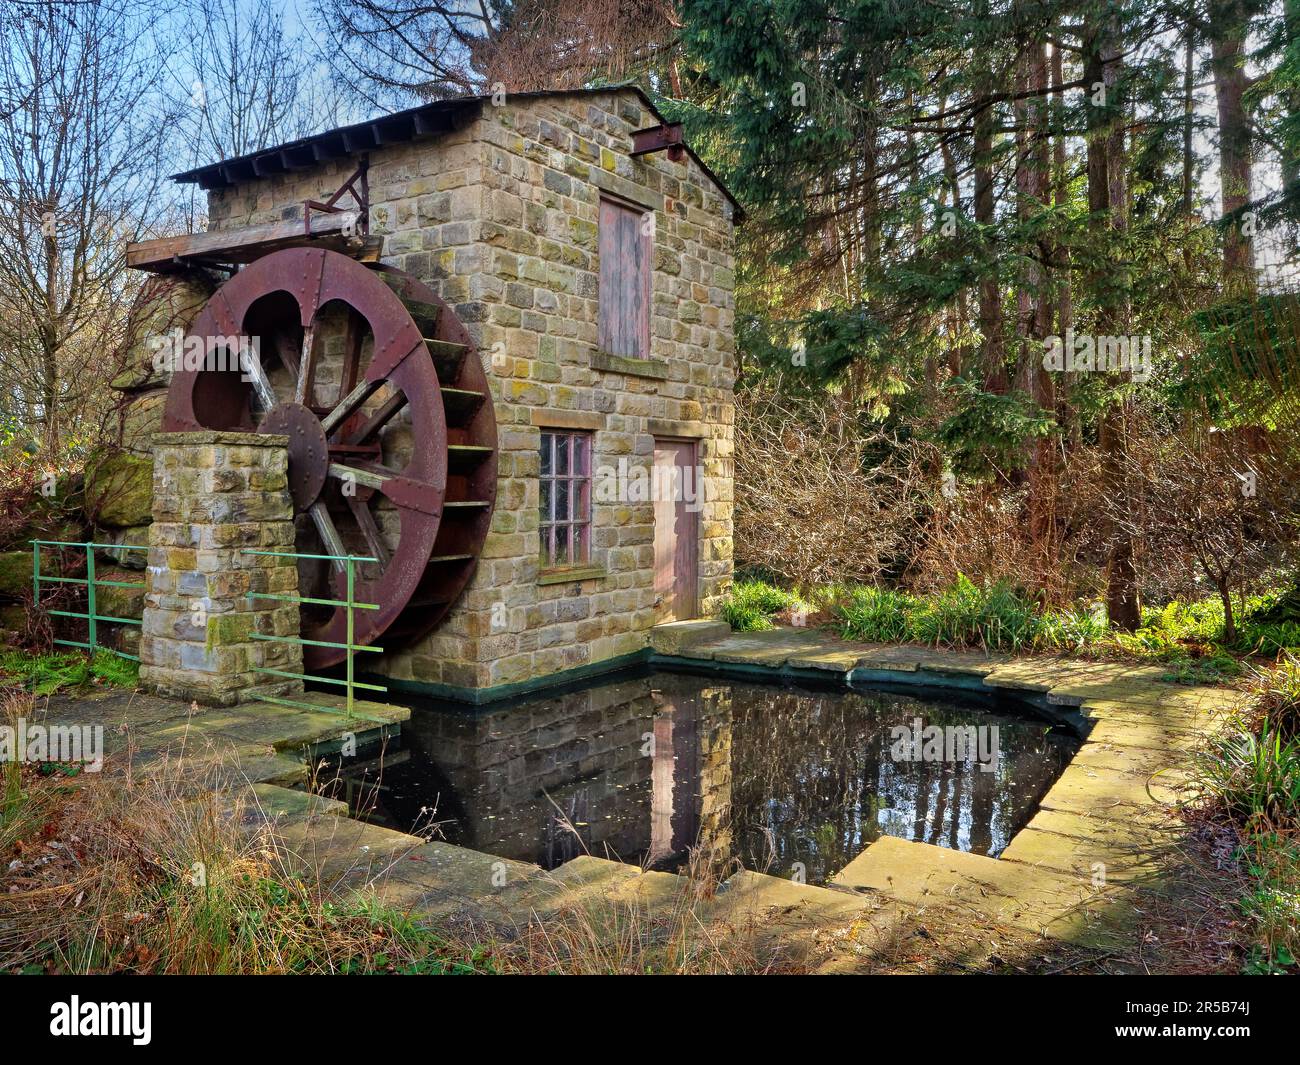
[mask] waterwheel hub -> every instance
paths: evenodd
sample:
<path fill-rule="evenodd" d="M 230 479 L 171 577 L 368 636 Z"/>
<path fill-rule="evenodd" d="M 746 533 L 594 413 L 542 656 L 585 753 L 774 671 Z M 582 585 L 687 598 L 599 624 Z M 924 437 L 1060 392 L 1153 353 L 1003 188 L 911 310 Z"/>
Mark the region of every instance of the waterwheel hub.
<path fill-rule="evenodd" d="M 294 402 L 286 402 L 278 405 L 268 412 L 259 427 L 260 432 L 288 436 L 288 487 L 296 512 L 305 513 L 320 497 L 328 476 L 329 458 L 328 442 L 319 417 L 304 405 Z"/>

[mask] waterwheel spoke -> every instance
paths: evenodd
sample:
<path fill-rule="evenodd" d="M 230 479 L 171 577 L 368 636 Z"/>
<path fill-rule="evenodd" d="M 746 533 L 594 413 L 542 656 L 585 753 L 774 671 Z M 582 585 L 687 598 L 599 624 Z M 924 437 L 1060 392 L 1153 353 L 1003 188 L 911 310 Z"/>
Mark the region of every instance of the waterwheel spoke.
<path fill-rule="evenodd" d="M 387 568 L 391 560 L 391 554 L 383 540 L 374 517 L 366 503 L 356 495 L 346 497 L 347 503 L 366 543 L 370 555 L 378 560 L 381 568 Z"/>
<path fill-rule="evenodd" d="M 278 331 L 275 338 L 277 351 L 283 365 L 290 375 L 296 379 L 299 372 L 299 350 L 290 337 Z"/>
<path fill-rule="evenodd" d="M 294 403 L 307 404 L 312 396 L 315 370 L 315 322 L 313 321 L 304 332 L 301 354 L 298 365 L 294 397 Z"/>
<path fill-rule="evenodd" d="M 308 511 L 327 553 L 336 556 L 344 556 L 348 554 L 343 541 L 324 503 L 318 500 L 309 507 Z M 332 561 L 333 567 L 340 572 L 345 571 L 345 563 L 339 558 Z"/>
<path fill-rule="evenodd" d="M 328 469 L 329 476 L 334 477 L 340 480 L 365 487 L 384 491 L 388 482 L 393 478 L 393 474 L 360 467 L 331 462 Z"/>
<path fill-rule="evenodd" d="M 241 370 L 251 383 L 255 394 L 264 413 L 271 411 L 277 405 L 278 400 L 258 356 L 254 355 L 244 360 Z"/>
<path fill-rule="evenodd" d="M 382 384 L 381 381 L 362 381 L 327 415 L 321 421 L 323 431 L 329 436 L 373 395 Z"/>
<path fill-rule="evenodd" d="M 353 434 L 348 442 L 352 444 L 361 444 L 377 433 L 396 415 L 408 405 L 408 400 L 404 392 L 398 391 L 381 405 L 369 419 Z"/>

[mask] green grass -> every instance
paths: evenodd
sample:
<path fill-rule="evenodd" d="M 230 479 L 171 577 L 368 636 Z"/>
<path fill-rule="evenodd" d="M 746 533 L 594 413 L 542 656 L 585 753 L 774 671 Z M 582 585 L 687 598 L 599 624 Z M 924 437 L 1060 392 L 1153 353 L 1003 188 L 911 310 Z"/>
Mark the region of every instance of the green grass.
<path fill-rule="evenodd" d="M 736 581 L 721 609 L 721 618 L 729 623 L 733 631 L 758 631 L 773 628 L 772 616 L 786 610 L 796 610 L 807 607 L 797 595 L 783 590 L 759 580 Z"/>
<path fill-rule="evenodd" d="M 869 642 L 908 642 L 915 638 L 909 619 L 909 614 L 920 601 L 899 591 L 871 586 L 858 586 L 849 590 L 832 609 L 837 618 L 837 626 L 842 637 Z"/>
<path fill-rule="evenodd" d="M 0 674 L 34 694 L 47 695 L 63 690 L 81 688 L 96 681 L 121 687 L 134 688 L 138 682 L 139 664 L 103 649 L 98 649 L 93 659 L 79 651 L 58 652 L 42 654 L 10 649 L 0 652 Z"/>
<path fill-rule="evenodd" d="M 952 648 L 977 647 L 1013 651 L 1079 643 L 1098 626 L 1088 615 L 1071 612 L 1055 615 L 1042 613 L 1035 602 L 1005 581 L 981 588 L 962 574 L 955 581 L 932 596 L 917 596 L 878 587 L 854 587 L 832 607 L 837 632 L 842 638 L 871 642 L 913 642 Z"/>
<path fill-rule="evenodd" d="M 1300 741 L 1284 738 L 1280 729 L 1265 720 L 1261 726 L 1238 724 L 1214 742 L 1204 762 L 1201 778 L 1206 789 L 1216 798 L 1231 817 L 1248 824 L 1280 818 L 1293 818 L 1300 813 Z"/>

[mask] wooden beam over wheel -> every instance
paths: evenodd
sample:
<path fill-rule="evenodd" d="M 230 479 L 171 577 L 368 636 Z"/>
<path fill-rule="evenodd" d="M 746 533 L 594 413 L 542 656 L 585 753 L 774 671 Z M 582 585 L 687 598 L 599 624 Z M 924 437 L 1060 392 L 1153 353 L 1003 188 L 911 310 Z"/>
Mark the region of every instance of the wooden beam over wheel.
<path fill-rule="evenodd" d="M 188 267 L 223 267 L 251 262 L 271 252 L 286 248 L 307 246 L 337 251 L 355 258 L 368 259 L 375 255 L 378 238 L 367 238 L 358 231 L 356 213 L 349 211 L 326 213 L 312 211 L 309 222 L 301 220 L 283 221 L 221 231 L 189 234 L 127 244 L 127 266 L 160 274 Z"/>

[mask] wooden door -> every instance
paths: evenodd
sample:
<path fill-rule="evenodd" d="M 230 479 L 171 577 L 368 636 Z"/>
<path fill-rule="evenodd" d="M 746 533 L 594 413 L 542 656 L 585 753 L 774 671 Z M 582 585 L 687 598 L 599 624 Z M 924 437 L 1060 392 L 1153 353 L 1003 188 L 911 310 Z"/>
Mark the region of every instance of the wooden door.
<path fill-rule="evenodd" d="M 688 501 L 687 496 L 700 490 L 695 474 L 696 446 L 694 441 L 656 439 L 654 454 L 654 506 L 655 528 L 654 538 L 656 617 L 657 622 L 688 620 L 697 616 L 699 512 L 697 502 Z M 692 493 L 682 490 L 689 485 Z"/>
<path fill-rule="evenodd" d="M 652 240 L 643 223 L 648 212 L 601 197 L 599 218 L 598 346 L 606 353 L 644 359 L 650 355 L 650 323 L 653 245 Z"/>

